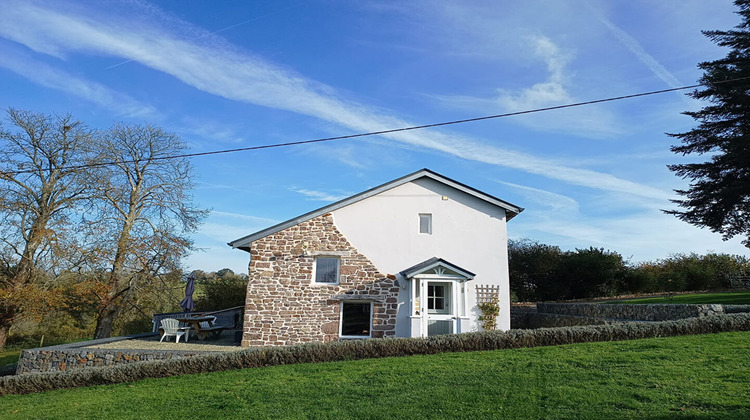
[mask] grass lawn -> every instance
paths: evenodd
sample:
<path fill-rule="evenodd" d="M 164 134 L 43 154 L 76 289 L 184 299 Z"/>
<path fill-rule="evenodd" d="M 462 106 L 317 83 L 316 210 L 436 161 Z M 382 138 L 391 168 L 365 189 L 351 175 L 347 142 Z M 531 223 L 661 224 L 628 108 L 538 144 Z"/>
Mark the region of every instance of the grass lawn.
<path fill-rule="evenodd" d="M 21 350 L 20 348 L 11 348 L 0 351 L 0 367 L 3 367 L 9 364 L 17 363 L 20 356 Z"/>
<path fill-rule="evenodd" d="M 669 299 L 665 297 L 654 297 L 613 301 L 606 302 L 612 304 L 616 303 L 639 304 L 659 304 L 663 303 L 686 304 L 741 304 L 746 305 L 750 304 L 750 292 L 724 292 L 720 293 L 708 293 L 676 295 Z"/>
<path fill-rule="evenodd" d="M 328 363 L 291 365 L 146 380 L 135 383 L 95 387 L 0 398 L 0 418 L 18 419 L 151 418 L 340 418 L 624 418 L 750 418 L 750 332 L 744 332 L 485 352 L 460 353 Z"/>
<path fill-rule="evenodd" d="M 21 351 L 26 348 L 30 348 L 34 346 L 26 346 L 20 347 L 17 345 L 6 347 L 6 348 L 0 351 L 0 369 L 8 365 L 17 363 L 20 356 Z M 46 345 L 53 345 L 76 342 L 81 341 L 89 340 L 91 338 L 77 338 L 72 340 L 59 342 L 53 342 Z"/>

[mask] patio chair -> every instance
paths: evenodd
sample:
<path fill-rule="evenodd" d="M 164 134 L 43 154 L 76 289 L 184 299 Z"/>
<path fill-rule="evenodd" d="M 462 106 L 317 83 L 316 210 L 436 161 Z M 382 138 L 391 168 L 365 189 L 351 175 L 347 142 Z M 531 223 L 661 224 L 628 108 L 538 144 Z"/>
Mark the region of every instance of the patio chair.
<path fill-rule="evenodd" d="M 210 316 L 212 319 L 209 321 L 202 321 L 200 324 L 201 328 L 204 329 L 210 329 L 213 324 L 214 323 L 215 323 L 217 318 L 214 316 Z"/>
<path fill-rule="evenodd" d="M 185 342 L 188 343 L 188 332 L 189 328 L 181 327 L 180 328 L 179 323 L 176 319 L 170 318 L 166 318 L 161 320 L 161 328 L 163 331 L 160 341 L 161 342 L 168 336 L 176 336 L 175 342 L 178 343 L 181 336 L 185 336 Z"/>

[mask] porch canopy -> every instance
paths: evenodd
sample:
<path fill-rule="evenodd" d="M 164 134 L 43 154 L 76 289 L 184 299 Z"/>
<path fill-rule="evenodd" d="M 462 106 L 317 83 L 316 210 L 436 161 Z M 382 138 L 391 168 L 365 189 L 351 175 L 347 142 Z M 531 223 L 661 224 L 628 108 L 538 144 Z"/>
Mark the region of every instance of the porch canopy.
<path fill-rule="evenodd" d="M 440 258 L 433 257 L 398 273 L 410 284 L 409 302 L 410 310 L 410 337 L 425 337 L 434 335 L 459 333 L 468 331 L 470 324 L 468 294 L 465 286 L 467 281 L 474 279 L 476 274 Z"/>
<path fill-rule="evenodd" d="M 414 278 L 422 274 L 437 275 L 451 275 L 458 276 L 466 280 L 470 280 L 474 278 L 475 274 L 441 258 L 434 257 L 429 259 L 404 270 L 399 273 L 406 279 Z"/>

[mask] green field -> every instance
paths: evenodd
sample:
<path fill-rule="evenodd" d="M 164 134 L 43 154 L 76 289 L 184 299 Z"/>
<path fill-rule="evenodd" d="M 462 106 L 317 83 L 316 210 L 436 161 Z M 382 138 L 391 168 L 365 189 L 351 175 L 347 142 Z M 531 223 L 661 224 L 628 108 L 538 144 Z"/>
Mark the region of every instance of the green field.
<path fill-rule="evenodd" d="M 663 297 L 653 297 L 612 301 L 605 302 L 612 304 L 616 303 L 639 304 L 659 304 L 663 303 L 686 304 L 735 304 L 750 305 L 750 292 L 723 292 L 721 293 L 702 293 L 675 295 L 671 298 Z"/>
<path fill-rule="evenodd" d="M 0 398 L 0 418 L 22 419 L 145 418 L 420 418 L 709 418 L 726 419 L 750 417 L 750 332 L 745 332 L 483 352 L 460 353 L 328 363 L 292 365 L 147 380 L 135 383 L 95 387 Z"/>
<path fill-rule="evenodd" d="M 9 364 L 13 364 L 17 362 L 19 358 L 21 350 L 16 348 L 13 348 L 0 351 L 0 367 L 2 367 Z"/>

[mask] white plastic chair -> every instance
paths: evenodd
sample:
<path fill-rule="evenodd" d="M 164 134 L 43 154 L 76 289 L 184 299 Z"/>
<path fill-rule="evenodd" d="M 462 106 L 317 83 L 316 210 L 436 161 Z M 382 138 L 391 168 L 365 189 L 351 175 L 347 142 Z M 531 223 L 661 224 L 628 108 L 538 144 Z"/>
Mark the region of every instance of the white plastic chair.
<path fill-rule="evenodd" d="M 163 334 L 160 340 L 161 343 L 165 337 L 170 336 L 176 336 L 175 342 L 178 343 L 181 336 L 185 336 L 185 342 L 188 343 L 188 331 L 184 328 L 179 326 L 179 322 L 175 319 L 171 318 L 166 318 L 161 320 L 161 327 L 163 330 Z"/>

